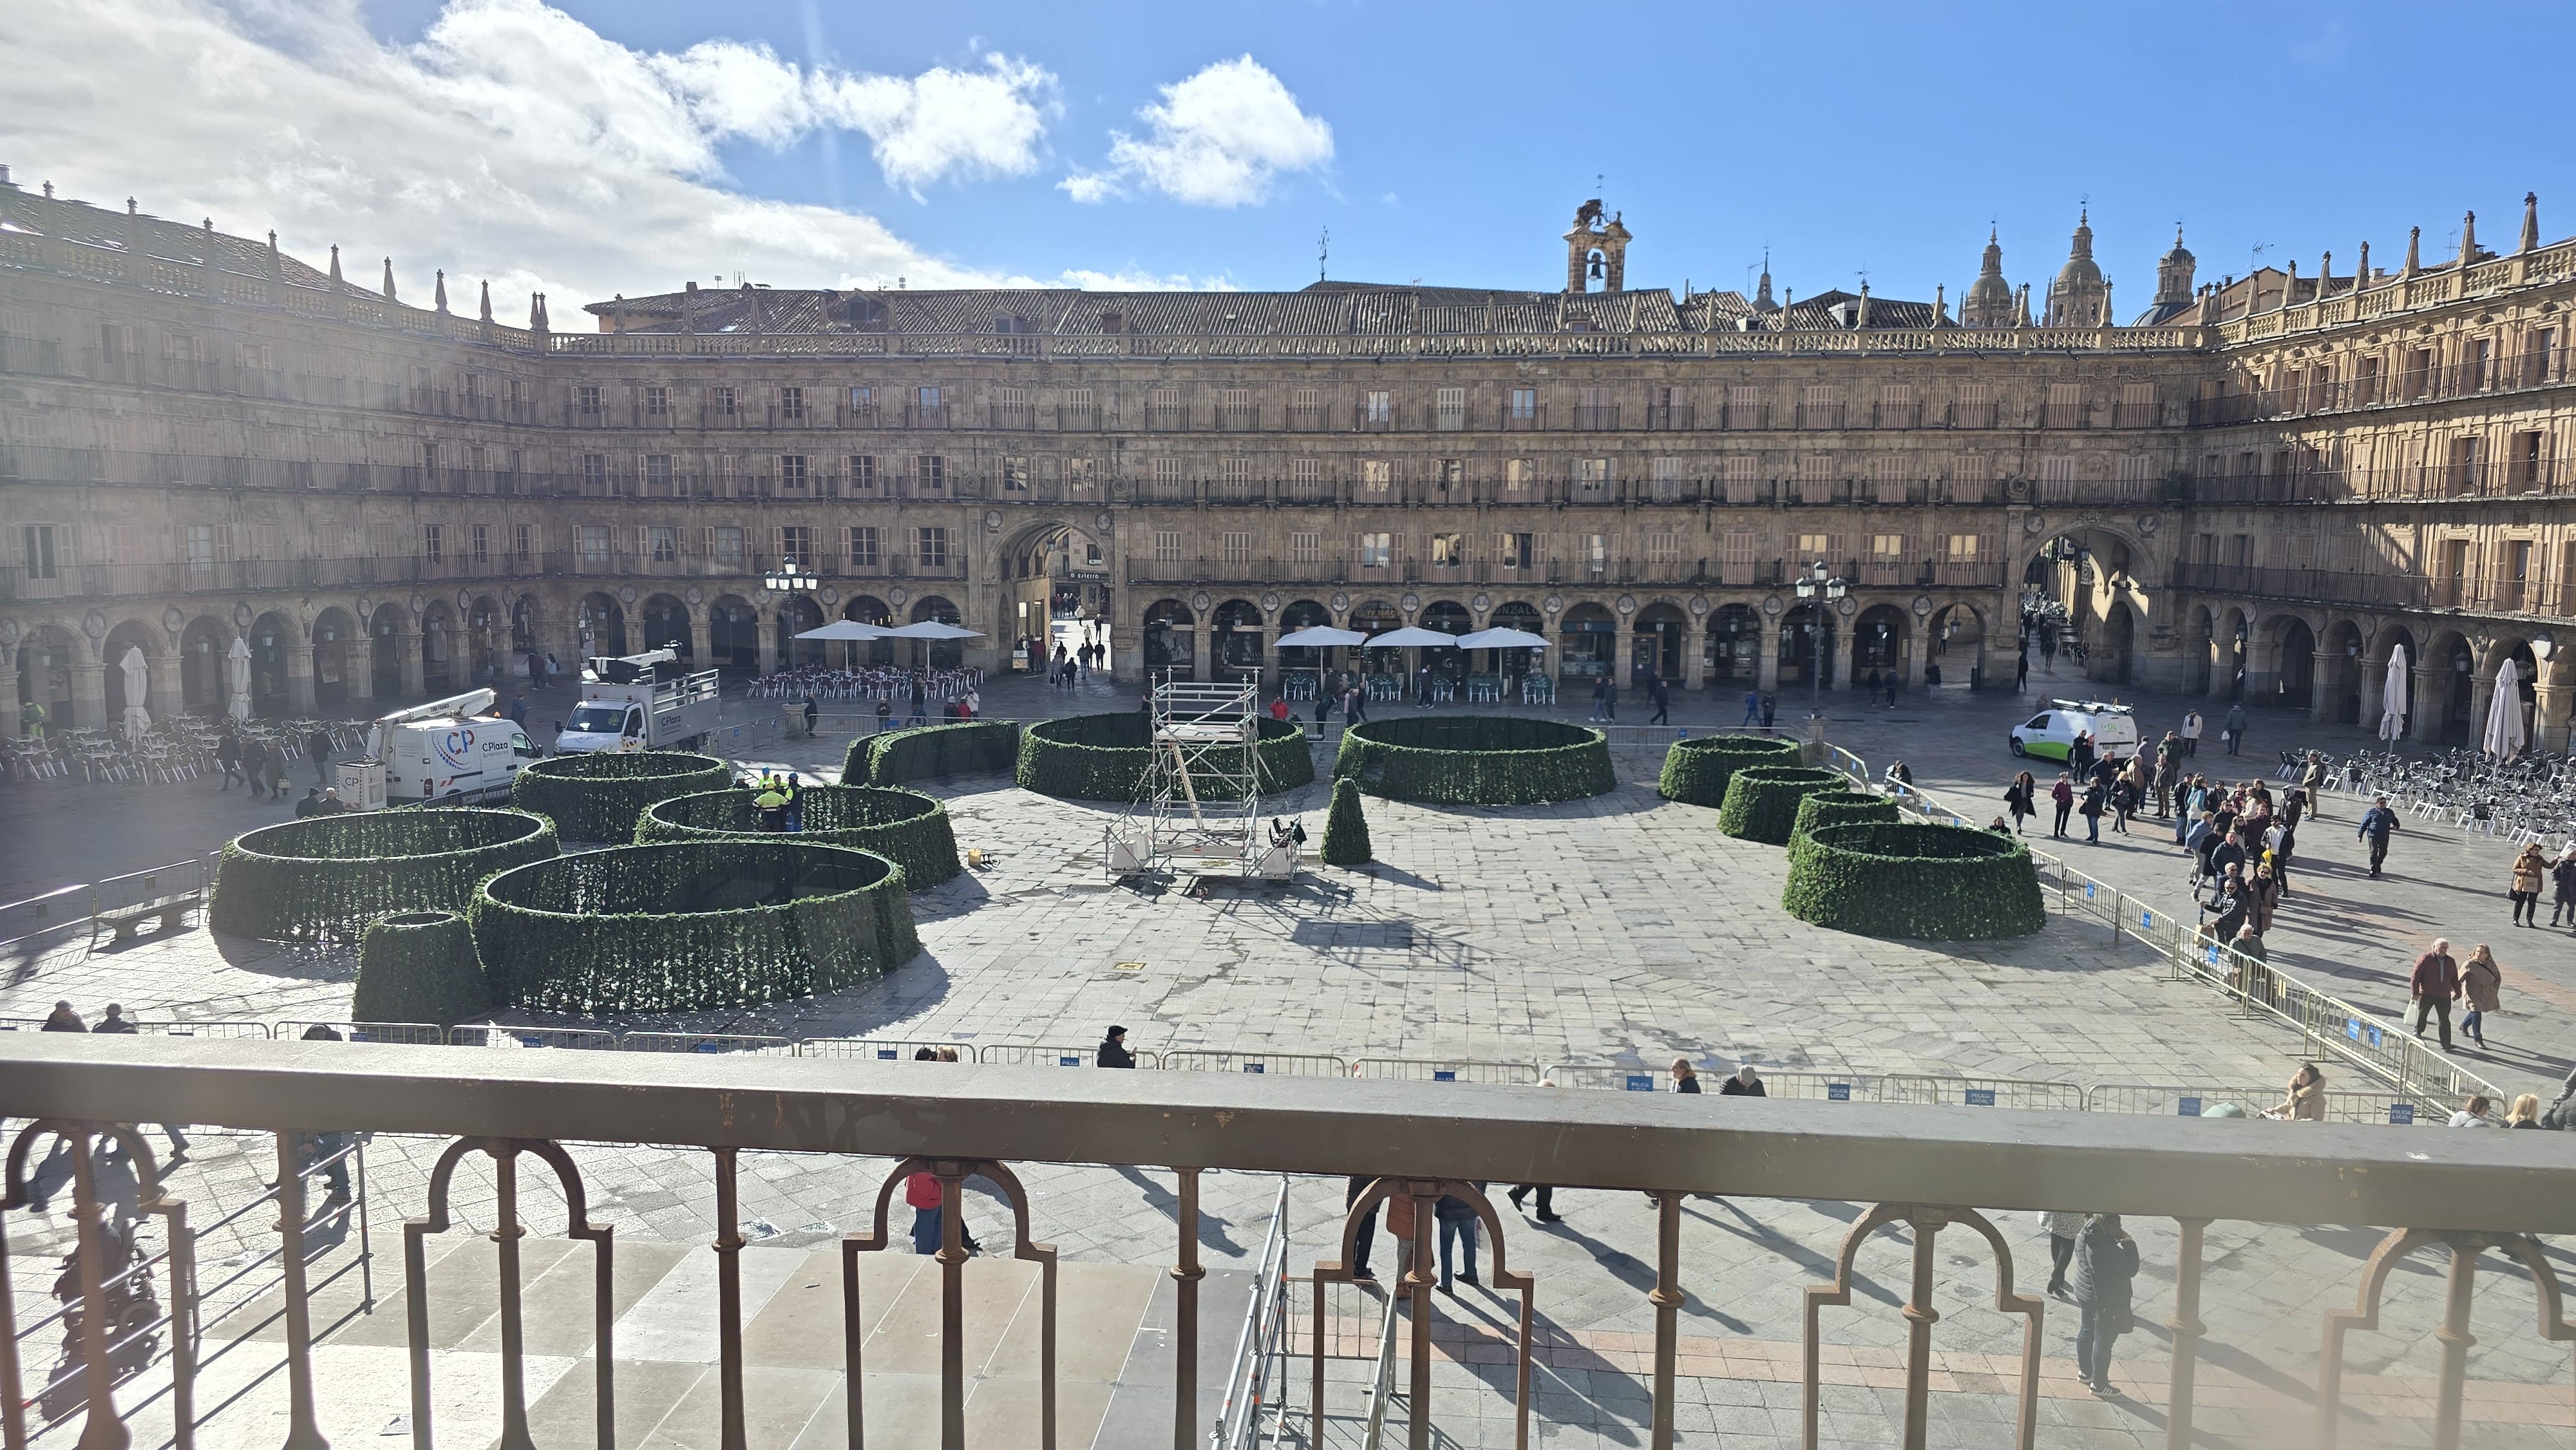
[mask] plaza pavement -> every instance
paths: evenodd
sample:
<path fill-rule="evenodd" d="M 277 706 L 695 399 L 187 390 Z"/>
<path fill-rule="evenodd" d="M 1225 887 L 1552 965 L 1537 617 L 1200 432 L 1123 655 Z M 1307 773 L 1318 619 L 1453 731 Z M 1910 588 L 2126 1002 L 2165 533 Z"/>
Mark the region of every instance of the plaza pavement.
<path fill-rule="evenodd" d="M 1652 1064 L 1669 1055 L 1851 1072 L 1923 1071 L 2088 1080 L 2281 1081 L 2296 1041 L 2218 1013 L 2207 997 L 2159 980 L 2141 953 L 2063 920 L 2029 940 L 1952 952 L 1822 933 L 1778 912 L 1781 852 L 1719 838 L 1710 811 L 1654 798 L 1651 752 L 1622 750 L 1621 789 L 1589 803 L 1490 812 L 1369 803 L 1381 864 L 1365 871 L 1315 870 L 1296 893 L 1145 894 L 1112 887 L 1099 867 L 1100 829 L 1115 809 L 1033 798 L 997 778 L 943 783 L 963 845 L 987 851 L 986 869 L 916 897 L 926 955 L 871 988 L 781 1010 L 626 1025 L 1087 1045 L 1113 1019 L 1137 1045 Z M 1776 1445 L 1795 1435 L 1799 1289 L 1822 1280 L 1858 1205 L 1694 1200 L 1685 1211 L 1685 1444 Z M 1642 1345 L 1651 1326 L 1652 1216 L 1637 1195 L 1567 1191 L 1555 1226 L 1511 1218 L 1510 1257 L 1540 1277 L 1543 1443 L 1634 1445 L 1643 1439 Z M 2375 1231 L 2220 1224 L 2209 1230 L 2200 1422 L 2206 1443 L 2254 1445 L 2304 1432 L 2321 1312 L 2348 1300 Z M 212 939 L 201 930 L 116 952 L 72 948 L 10 964 L 0 1015 L 36 1015 L 64 996 L 91 1013 L 113 998 L 144 1019 L 344 1016 L 351 968 L 342 956 Z M 2171 1225 L 2142 1221 L 2141 1331 L 2122 1342 L 2124 1401 L 2098 1402 L 2071 1383 L 2069 1309 L 2051 1305 L 2042 1444 L 2160 1444 Z M 2497 1270 L 2477 1300 L 2471 1444 L 2576 1444 L 2565 1358 L 2529 1333 L 2529 1284 Z M 1992 1267 L 1982 1249 L 1944 1239 L 1938 1443 L 1986 1443 L 2007 1433 L 2017 1323 L 1991 1311 Z M 1076 1262 L 1169 1264 L 1173 1195 L 1162 1171 L 1029 1165 L 1038 1232 Z M 1905 1254 L 1895 1232 L 1871 1241 L 1855 1309 L 1828 1314 L 1827 1443 L 1890 1444 Z M 1831 734 L 1879 764 L 1899 748 L 1929 789 L 2001 789 L 2003 700 L 1945 696 L 1869 717 L 1843 701 Z M 2441 1292 L 2432 1261 L 2402 1270 L 2384 1333 L 2355 1336 L 2350 1363 L 2376 1419 L 2351 1421 L 2346 1444 L 2421 1441 Z M 710 1176 L 702 1156 L 643 1147 L 577 1147 L 599 1218 L 636 1243 L 702 1245 L 712 1232 Z M 794 1254 L 844 1232 L 884 1163 L 756 1154 L 744 1161 L 743 1214 L 760 1252 Z M 1458 1444 L 1509 1443 L 1508 1371 L 1483 1338 L 1458 1340 L 1441 1368 L 1437 1418 Z M 174 1181 L 200 1224 L 257 1196 L 267 1142 L 212 1134 Z M 1275 1179 L 1210 1176 L 1204 1251 L 1220 1267 L 1248 1264 L 1267 1233 Z M 419 1204 L 436 1143 L 383 1138 L 368 1158 L 377 1245 Z M 1069 695 L 1018 681 L 986 691 L 988 714 L 1126 708 L 1129 692 L 1100 684 Z M 1316 1258 L 1340 1201 L 1336 1182 L 1299 1181 L 1290 1196 L 1295 1268 Z M 106 834 L 88 791 L 36 786 L 27 824 L 46 835 Z M 2067 849 L 2085 870 L 2181 886 L 2178 858 L 2137 846 Z M 164 860 L 186 832 L 224 833 L 228 819 L 183 803 L 132 849 Z M 53 1214 L 10 1216 L 11 1256 L 59 1253 L 70 1222 Z M 2045 1276 L 2046 1240 L 2024 1214 L 2003 1222 L 2023 1290 Z M 2405 838 L 2396 861 L 2440 851 L 2459 875 L 2501 846 Z M 490 1224 L 489 1180 L 470 1169 L 459 1184 L 460 1228 Z M 838 764 L 842 741 L 826 738 L 761 751 L 804 768 Z M 1509 1321 L 1502 1301 L 1470 1292 L 1442 1305 L 1491 1331 Z M 1322 789 L 1313 787 L 1277 802 L 1320 835 Z M 2393 897 L 2478 898 L 2403 871 Z M 377 1306 L 373 1343 L 399 1343 L 399 1306 Z M 234 1231 L 245 1254 L 266 1235 L 255 1210 Z M 33 1272 L 17 1277 L 22 1324 L 38 1302 Z M 2324 960 L 2367 971 L 2373 942 Z M 1725 699 L 1681 714 L 1725 724 Z M 2299 1131 L 2213 1121 L 2212 1132 Z M 138 801 L 185 789 L 132 787 Z"/>

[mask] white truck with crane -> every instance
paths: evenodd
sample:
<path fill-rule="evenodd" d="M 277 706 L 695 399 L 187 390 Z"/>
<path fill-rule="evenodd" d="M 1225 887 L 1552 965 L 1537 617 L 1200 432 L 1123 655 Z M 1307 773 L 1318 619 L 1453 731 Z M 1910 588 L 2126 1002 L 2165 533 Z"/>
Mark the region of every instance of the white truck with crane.
<path fill-rule="evenodd" d="M 336 784 L 344 806 L 364 810 L 421 801 L 458 801 L 507 796 L 514 775 L 542 754 L 513 720 L 489 714 L 497 696 L 487 687 L 387 714 L 372 722 L 363 756 L 338 763 Z"/>
<path fill-rule="evenodd" d="M 667 648 L 619 657 L 595 657 L 582 662 L 580 702 L 567 721 L 560 722 L 554 748 L 557 754 L 697 748 L 719 726 L 721 707 L 717 670 L 690 672 L 679 662 L 676 652 Z"/>

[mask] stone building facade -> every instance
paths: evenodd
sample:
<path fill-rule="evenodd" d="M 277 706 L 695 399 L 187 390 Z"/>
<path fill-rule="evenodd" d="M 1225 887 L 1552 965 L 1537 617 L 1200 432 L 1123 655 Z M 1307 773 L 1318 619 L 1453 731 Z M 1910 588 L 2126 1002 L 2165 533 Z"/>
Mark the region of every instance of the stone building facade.
<path fill-rule="evenodd" d="M 1590 205 L 1568 235 L 1568 291 L 1532 293 L 1331 283 L 1279 294 L 703 289 L 592 304 L 596 331 L 554 331 L 542 297 L 522 328 L 433 289 L 427 307 L 400 301 L 390 261 L 372 288 L 221 232 L 0 186 L 0 731 L 39 699 L 57 723 L 106 724 L 126 706 L 118 660 L 142 652 L 155 715 L 216 704 L 225 652 L 249 641 L 257 707 L 276 713 L 370 714 L 372 702 L 463 688 L 525 656 L 678 644 L 694 658 L 759 671 L 815 651 L 791 636 L 831 618 L 955 620 L 983 633 L 952 656 L 998 670 L 1070 593 L 1106 626 L 1120 675 L 1314 664 L 1271 643 L 1304 624 L 1534 629 L 1567 685 L 1656 675 L 1712 691 L 1841 689 L 1873 669 L 1952 686 L 2008 681 L 2028 590 L 2059 598 L 2104 687 L 2196 688 L 2351 717 L 2393 644 L 2418 661 L 2419 733 L 2456 733 L 2513 658 L 2547 741 L 2566 739 L 2576 542 L 2565 318 L 2576 299 L 2576 244 L 2523 246 L 2353 279 L 2274 272 L 2197 289 L 2178 243 L 2138 324 L 2103 326 L 2111 296 L 2081 232 L 2048 304 L 2069 326 L 2034 326 L 1993 245 L 1961 309 L 1836 292 L 1796 299 L 1624 289 L 1625 228 Z M 1818 566 L 1850 587 L 1836 604 L 1802 604 L 1792 583 Z M 816 584 L 779 593 L 763 577 L 792 559 Z"/>

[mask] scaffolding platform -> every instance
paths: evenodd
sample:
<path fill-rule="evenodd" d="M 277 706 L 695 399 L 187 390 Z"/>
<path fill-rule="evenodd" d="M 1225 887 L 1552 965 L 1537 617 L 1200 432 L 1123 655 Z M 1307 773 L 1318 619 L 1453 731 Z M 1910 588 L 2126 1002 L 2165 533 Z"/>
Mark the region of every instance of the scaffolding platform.
<path fill-rule="evenodd" d="M 1111 875 L 1120 879 L 1149 874 L 1236 876 L 1285 881 L 1294 877 L 1298 855 L 1294 842 L 1273 842 L 1262 828 L 1259 789 L 1259 696 L 1256 682 L 1166 680 L 1153 683 L 1150 697 L 1148 765 L 1129 811 L 1106 829 L 1106 858 Z"/>

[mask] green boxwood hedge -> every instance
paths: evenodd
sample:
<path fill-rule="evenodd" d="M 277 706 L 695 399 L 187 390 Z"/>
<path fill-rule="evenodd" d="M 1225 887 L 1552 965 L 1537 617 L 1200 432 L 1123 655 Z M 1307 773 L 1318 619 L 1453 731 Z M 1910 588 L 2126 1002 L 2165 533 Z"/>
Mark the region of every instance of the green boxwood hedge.
<path fill-rule="evenodd" d="M 806 842 L 851 847 L 884 855 L 902 868 L 908 890 L 920 891 L 954 878 L 962 869 L 949 816 L 939 799 L 910 790 L 848 785 L 798 787 L 800 831 L 784 837 L 761 829 L 753 791 L 737 788 L 674 798 L 648 806 L 636 825 L 635 843 L 720 839 Z"/>
<path fill-rule="evenodd" d="M 1321 846 L 1321 858 L 1328 865 L 1357 865 L 1373 860 L 1373 848 L 1356 781 L 1344 777 L 1335 781 Z"/>
<path fill-rule="evenodd" d="M 1020 728 L 1017 723 L 975 721 L 880 732 L 853 740 L 844 759 L 844 784 L 894 785 L 907 781 L 1014 771 L 1020 750 Z"/>
<path fill-rule="evenodd" d="M 1557 721 L 1514 716 L 1436 715 L 1365 721 L 1344 731 L 1334 769 L 1336 779 L 1354 779 L 1366 793 L 1399 800 L 1456 804 L 1511 805 L 1570 800 L 1608 793 L 1617 784 L 1603 731 Z"/>
<path fill-rule="evenodd" d="M 376 918 L 398 912 L 466 909 L 477 882 L 492 873 L 558 855 L 557 829 L 543 817 L 516 810 L 460 808 L 420 811 L 383 811 L 316 816 L 259 828 L 236 838 L 223 849 L 208 921 L 217 933 L 267 939 L 357 934 Z"/>
<path fill-rule="evenodd" d="M 1989 939 L 2030 934 L 2045 925 L 2046 913 L 2031 854 L 2022 840 L 1986 830 L 1937 824 L 1863 822 L 1820 826 L 1790 844 L 1790 874 L 1783 895 L 1783 909 L 1808 922 L 1861 935 L 1921 940 Z"/>
<path fill-rule="evenodd" d="M 1719 816 L 1719 829 L 1728 836 L 1785 846 L 1789 842 L 1801 800 L 1809 794 L 1845 788 L 1848 778 L 1835 771 L 1818 768 L 1773 765 L 1741 767 L 1733 773 Z"/>
<path fill-rule="evenodd" d="M 1022 788 L 1055 798 L 1127 802 L 1136 798 L 1149 762 L 1149 722 L 1142 712 L 1121 712 L 1057 718 L 1033 723 L 1022 730 L 1015 778 Z M 1258 719 L 1258 754 L 1262 792 L 1282 792 L 1314 782 L 1312 753 L 1299 724 L 1265 718 Z M 1228 798 L 1224 793 L 1202 783 L 1199 793 L 1202 800 Z"/>
<path fill-rule="evenodd" d="M 644 751 L 627 753 L 597 752 L 556 756 L 531 763 L 512 780 L 512 802 L 517 808 L 549 817 L 564 840 L 622 842 L 631 839 L 642 811 L 658 801 L 732 785 L 732 769 L 721 759 L 689 752 Z"/>
<path fill-rule="evenodd" d="M 1800 798 L 1791 834 L 1791 843 L 1819 826 L 1866 822 L 1896 822 L 1902 817 L 1894 797 L 1877 795 L 1861 789 L 1841 789 L 1815 792 Z"/>
<path fill-rule="evenodd" d="M 353 1021 L 381 1023 L 431 1023 L 446 1027 L 483 1014 L 489 1007 L 488 990 L 468 919 L 455 911 L 401 913 L 380 918 L 366 927 L 351 1016 Z"/>
<path fill-rule="evenodd" d="M 491 877 L 475 893 L 471 921 L 495 999 L 512 1007 L 583 1014 L 692 1011 L 762 1004 L 847 989 L 900 966 L 920 950 L 900 867 L 874 852 L 775 839 L 723 839 L 617 847 L 533 864 Z"/>
<path fill-rule="evenodd" d="M 1722 806 L 1732 773 L 1747 766 L 1797 764 L 1801 748 L 1794 740 L 1773 736 L 1720 735 L 1680 740 L 1668 750 L 1658 784 L 1659 794 L 1668 799 L 1712 807 Z"/>

